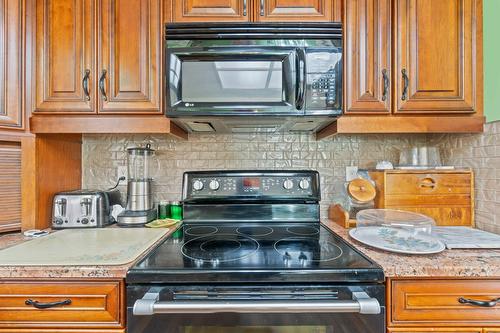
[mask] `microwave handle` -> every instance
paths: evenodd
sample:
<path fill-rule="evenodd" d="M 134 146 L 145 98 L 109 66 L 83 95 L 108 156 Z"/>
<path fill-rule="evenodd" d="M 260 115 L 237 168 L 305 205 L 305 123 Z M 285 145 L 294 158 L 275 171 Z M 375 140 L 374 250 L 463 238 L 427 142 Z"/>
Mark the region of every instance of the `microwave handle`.
<path fill-rule="evenodd" d="M 301 48 L 296 50 L 297 64 L 296 69 L 297 67 L 297 85 L 296 106 L 296 110 L 302 110 L 304 107 L 306 87 L 306 55 L 304 49 Z"/>

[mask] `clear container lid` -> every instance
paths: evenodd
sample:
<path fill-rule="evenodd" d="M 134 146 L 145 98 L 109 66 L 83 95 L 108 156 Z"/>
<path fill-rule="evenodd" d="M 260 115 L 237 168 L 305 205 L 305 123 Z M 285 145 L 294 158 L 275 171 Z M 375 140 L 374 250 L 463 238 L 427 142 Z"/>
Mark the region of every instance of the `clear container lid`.
<path fill-rule="evenodd" d="M 422 214 L 399 210 L 383 209 L 366 209 L 357 213 L 356 218 L 358 228 L 365 227 L 387 227 L 411 229 L 417 231 L 421 231 L 429 234 L 436 222 L 430 217 Z"/>

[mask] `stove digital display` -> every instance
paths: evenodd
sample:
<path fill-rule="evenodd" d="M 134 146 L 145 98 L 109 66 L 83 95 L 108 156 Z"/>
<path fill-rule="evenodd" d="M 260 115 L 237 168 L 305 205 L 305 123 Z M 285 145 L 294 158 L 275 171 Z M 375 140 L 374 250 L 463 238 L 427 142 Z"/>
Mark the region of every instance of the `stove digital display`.
<path fill-rule="evenodd" d="M 243 188 L 245 189 L 249 189 L 256 190 L 260 188 L 260 179 L 258 178 L 243 178 Z"/>

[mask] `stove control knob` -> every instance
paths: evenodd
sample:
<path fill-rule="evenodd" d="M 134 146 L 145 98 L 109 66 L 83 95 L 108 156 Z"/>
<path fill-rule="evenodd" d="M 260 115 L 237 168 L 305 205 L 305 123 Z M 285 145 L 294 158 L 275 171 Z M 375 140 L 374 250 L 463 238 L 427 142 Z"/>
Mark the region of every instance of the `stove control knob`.
<path fill-rule="evenodd" d="M 194 190 L 197 191 L 201 191 L 204 187 L 204 186 L 203 182 L 199 180 L 195 180 L 192 185 Z"/>
<path fill-rule="evenodd" d="M 89 219 L 87 218 L 82 218 L 81 223 L 84 224 L 88 224 L 89 223 Z"/>
<path fill-rule="evenodd" d="M 213 181 L 210 181 L 209 186 L 210 190 L 215 191 L 219 189 L 220 185 L 219 181 L 215 180 L 211 180 Z"/>
<path fill-rule="evenodd" d="M 55 221 L 55 224 L 60 225 L 64 224 L 63 223 L 63 220 L 59 218 L 58 217 Z"/>
<path fill-rule="evenodd" d="M 301 179 L 303 180 L 300 180 L 299 185 L 300 189 L 305 190 L 309 188 L 310 187 L 310 183 L 309 180 L 305 179 Z"/>
<path fill-rule="evenodd" d="M 288 179 L 286 180 L 285 180 L 283 184 L 283 188 L 287 190 L 291 190 L 292 189 L 294 185 L 292 180 Z"/>

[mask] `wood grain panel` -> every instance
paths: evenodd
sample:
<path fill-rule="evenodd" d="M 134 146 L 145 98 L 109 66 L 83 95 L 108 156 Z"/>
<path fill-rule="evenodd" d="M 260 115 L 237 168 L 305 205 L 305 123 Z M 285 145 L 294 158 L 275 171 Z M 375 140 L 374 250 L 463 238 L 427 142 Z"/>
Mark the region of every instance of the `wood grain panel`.
<path fill-rule="evenodd" d="M 472 113 L 476 111 L 476 93 L 477 89 L 476 52 L 476 0 L 396 0 L 397 29 L 396 74 L 396 102 L 395 111 L 403 113 L 413 112 L 424 113 L 428 112 L 441 113 Z M 407 96 L 403 100 L 405 81 L 402 74 L 403 69 L 408 73 L 408 89 Z"/>
<path fill-rule="evenodd" d="M 100 41 L 98 75 L 102 75 L 103 71 L 107 71 L 104 82 L 107 99 L 101 93 L 99 97 L 99 113 L 163 113 L 160 109 L 160 84 L 162 63 L 161 58 L 162 32 L 162 8 L 160 0 L 131 0 L 127 1 L 107 0 L 102 0 L 99 21 L 99 35 Z"/>
<path fill-rule="evenodd" d="M 434 219 L 434 220 L 438 226 L 467 226 L 469 227 L 474 225 L 473 216 L 473 208 L 469 206 L 465 205 L 462 207 L 436 207 L 436 205 L 433 207 L 429 207 L 421 206 L 417 207 L 413 206 L 397 205 L 393 205 L 387 204 L 384 208 L 389 208 L 403 210 L 423 214 L 430 217 Z M 415 203 L 411 204 L 415 206 Z"/>
<path fill-rule="evenodd" d="M 437 333 L 482 333 L 482 328 L 470 328 L 472 327 L 464 328 L 459 328 L 433 327 L 435 328 L 429 327 L 415 327 L 413 328 L 388 328 L 389 333 L 395 332 L 416 333 L 426 333 L 430 332 Z"/>
<path fill-rule="evenodd" d="M 447 173 L 413 173 L 409 172 L 399 174 L 387 173 L 386 180 L 386 195 L 406 194 L 419 195 L 424 195 L 428 194 L 435 195 L 460 194 L 469 194 L 472 192 L 471 183 L 471 179 L 472 175 L 469 173 L 457 173 L 453 174 Z"/>
<path fill-rule="evenodd" d="M 119 328 L 123 327 L 123 314 L 121 313 L 123 297 L 121 293 L 122 286 L 120 282 L 54 282 L 25 281 L 21 282 L 0 282 L 0 327 L 6 328 L 14 326 L 18 328 L 70 327 L 95 328 Z M 29 299 L 41 302 L 55 302 L 70 299 L 72 304 L 54 307 L 47 309 L 38 309 L 24 302 Z"/>
<path fill-rule="evenodd" d="M 23 9 L 26 1 L 8 0 L 0 0 L 0 129 L 24 129 L 24 110 L 22 101 L 23 95 L 23 81 L 22 77 L 23 71 L 23 44 L 24 14 Z"/>
<path fill-rule="evenodd" d="M 439 326 L 491 326 L 500 324 L 500 311 L 498 307 L 486 308 L 458 303 L 458 298 L 463 297 L 478 300 L 489 300 L 500 297 L 500 281 L 494 280 L 393 280 L 390 285 L 392 296 L 391 316 L 392 320 L 391 326 L 398 326 L 413 325 L 434 327 Z"/>
<path fill-rule="evenodd" d="M 211 21 L 215 22 L 224 21 L 232 21 L 236 22 L 241 21 L 250 21 L 250 4 L 252 0 L 175 0 L 171 0 L 171 7 L 174 22 L 194 22 L 198 21 L 203 22 L 207 22 Z M 245 1 L 246 1 L 247 8 L 245 13 L 244 6 Z"/>
<path fill-rule="evenodd" d="M 20 143 L 0 141 L 0 213 L 0 232 L 19 230 L 21 227 L 21 147 Z"/>
<path fill-rule="evenodd" d="M 46 113 L 58 112 L 83 113 L 95 113 L 95 89 L 93 85 L 96 81 L 95 72 L 95 39 L 94 18 L 95 2 L 91 0 L 36 0 L 36 99 L 35 112 Z M 85 96 L 82 81 L 85 75 L 86 70 L 90 70 L 89 85 L 90 99 Z"/>
<path fill-rule="evenodd" d="M 345 2 L 345 74 L 345 98 L 346 102 L 345 113 L 391 113 L 391 73 L 391 0 L 353 0 Z"/>
<path fill-rule="evenodd" d="M 255 1 L 256 5 L 256 21 L 272 21 L 276 22 L 283 21 L 300 21 L 304 22 L 311 21 L 323 21 L 327 22 L 332 20 L 334 16 L 333 11 L 334 5 L 334 1 L 330 0 L 263 0 L 263 8 L 260 1 Z"/>

